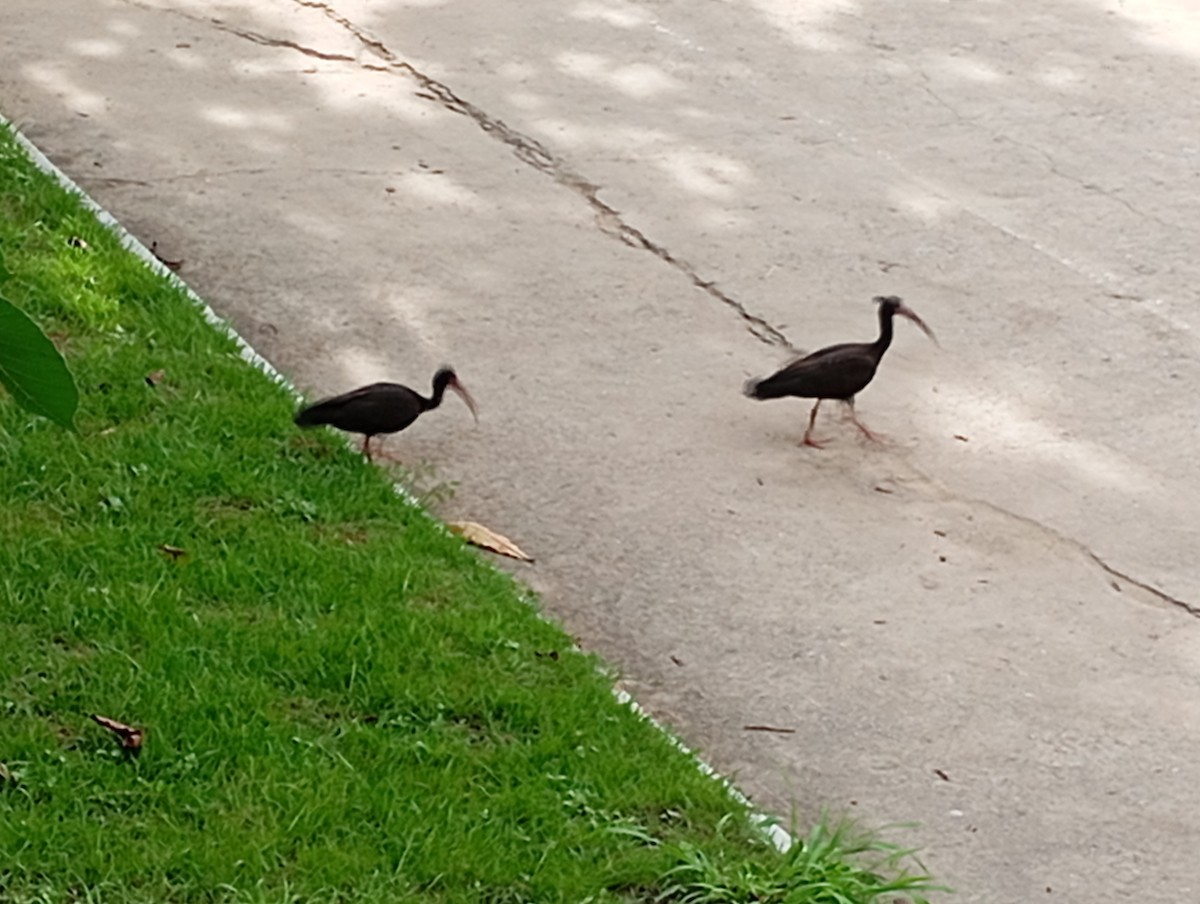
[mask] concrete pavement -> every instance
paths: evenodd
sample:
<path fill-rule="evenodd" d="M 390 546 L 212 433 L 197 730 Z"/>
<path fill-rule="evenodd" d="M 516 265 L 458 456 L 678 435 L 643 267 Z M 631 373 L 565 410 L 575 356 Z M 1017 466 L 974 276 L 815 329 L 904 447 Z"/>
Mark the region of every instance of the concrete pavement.
<path fill-rule="evenodd" d="M 1183 2 L 794 2 L 351 0 L 121 1 L 9 0 L 0 23 L 0 109 L 144 241 L 185 262 L 181 275 L 298 385 L 329 393 L 380 378 L 423 383 L 442 360 L 453 362 L 482 405 L 481 427 L 451 405 L 389 446 L 432 461 L 460 487 L 447 512 L 495 525 L 539 559 L 520 573 L 583 644 L 622 666 L 634 694 L 767 809 L 847 808 L 871 823 L 918 819 L 926 864 L 970 902 L 1200 900 L 1200 765 L 1191 748 L 1200 725 L 1200 594 L 1197 435 L 1200 147 L 1200 18 Z M 742 399 L 742 379 L 770 371 L 794 347 L 873 337 L 877 293 L 899 293 L 940 333 L 941 351 L 903 323 L 859 414 L 894 440 L 884 450 L 864 445 L 830 418 L 827 451 L 797 449 L 807 405 Z M 795 728 L 793 735 L 745 732 L 748 723 Z"/>

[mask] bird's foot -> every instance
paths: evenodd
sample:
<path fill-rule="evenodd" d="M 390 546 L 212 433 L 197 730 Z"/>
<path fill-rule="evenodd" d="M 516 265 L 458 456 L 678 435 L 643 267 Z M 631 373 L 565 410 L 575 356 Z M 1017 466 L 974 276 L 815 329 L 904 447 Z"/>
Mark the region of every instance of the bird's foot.
<path fill-rule="evenodd" d="M 372 445 L 368 437 L 362 448 L 362 452 L 369 463 L 374 464 L 385 462 L 402 465 L 403 461 L 385 450 L 383 441 L 381 439 Z"/>
<path fill-rule="evenodd" d="M 829 440 L 818 440 L 809 435 L 806 434 L 799 445 L 812 447 L 818 449 L 823 449 L 827 444 Z"/>
<path fill-rule="evenodd" d="M 885 434 L 878 433 L 870 430 L 860 423 L 854 422 L 865 439 L 871 442 L 881 445 L 885 445 L 889 443 L 890 437 Z"/>

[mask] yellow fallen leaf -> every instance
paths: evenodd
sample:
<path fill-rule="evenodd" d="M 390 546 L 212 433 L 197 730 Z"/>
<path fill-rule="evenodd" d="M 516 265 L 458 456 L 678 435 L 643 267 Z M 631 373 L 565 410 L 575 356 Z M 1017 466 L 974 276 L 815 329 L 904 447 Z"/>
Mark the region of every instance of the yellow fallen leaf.
<path fill-rule="evenodd" d="M 524 562 L 534 562 L 533 558 L 526 554 L 509 539 L 475 522 L 467 521 L 459 521 L 446 524 L 450 531 L 463 538 L 468 543 Z"/>

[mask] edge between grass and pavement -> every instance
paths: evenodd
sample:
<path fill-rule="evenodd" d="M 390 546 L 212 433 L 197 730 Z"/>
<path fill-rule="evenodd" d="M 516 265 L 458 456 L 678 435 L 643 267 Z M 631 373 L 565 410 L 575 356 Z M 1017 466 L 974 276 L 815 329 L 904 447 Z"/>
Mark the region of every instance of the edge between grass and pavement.
<path fill-rule="evenodd" d="M 65 355 L 79 388 L 78 431 L 73 433 L 0 400 L 0 901 L 639 901 L 920 902 L 936 888 L 908 852 L 850 824 L 823 819 L 795 838 L 755 813 L 744 797 L 614 689 L 614 671 L 539 614 L 532 593 L 469 548 L 333 433 L 301 434 L 291 426 L 296 392 L 171 272 L 23 138 L 0 119 L 0 294 L 32 316 Z"/>

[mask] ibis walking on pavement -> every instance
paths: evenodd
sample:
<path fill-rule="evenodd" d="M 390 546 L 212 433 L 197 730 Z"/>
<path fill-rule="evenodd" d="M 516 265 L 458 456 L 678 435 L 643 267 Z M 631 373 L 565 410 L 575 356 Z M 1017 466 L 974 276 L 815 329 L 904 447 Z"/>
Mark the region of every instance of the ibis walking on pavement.
<path fill-rule="evenodd" d="M 840 401 L 847 404 L 852 421 L 867 438 L 876 441 L 881 440 L 859 420 L 854 409 L 854 396 L 870 383 L 882 358 L 893 338 L 893 317 L 898 314 L 914 322 L 936 343 L 932 330 L 897 296 L 878 296 L 873 299 L 879 306 L 880 336 L 872 343 L 844 343 L 827 347 L 795 360 L 770 376 L 747 381 L 743 391 L 748 397 L 763 400 L 786 397 L 815 398 L 802 444 L 821 448 L 823 443 L 812 436 L 820 403 L 827 399 Z"/>
<path fill-rule="evenodd" d="M 303 409 L 296 414 L 294 421 L 300 428 L 327 425 L 364 436 L 363 451 L 368 460 L 372 460 L 370 440 L 377 435 L 394 433 L 407 429 L 423 412 L 440 407 L 446 388 L 461 396 L 477 422 L 478 418 L 474 401 L 451 367 L 441 367 L 432 380 L 432 394 L 428 399 L 405 385 L 387 382 L 374 383 L 316 403 Z"/>

